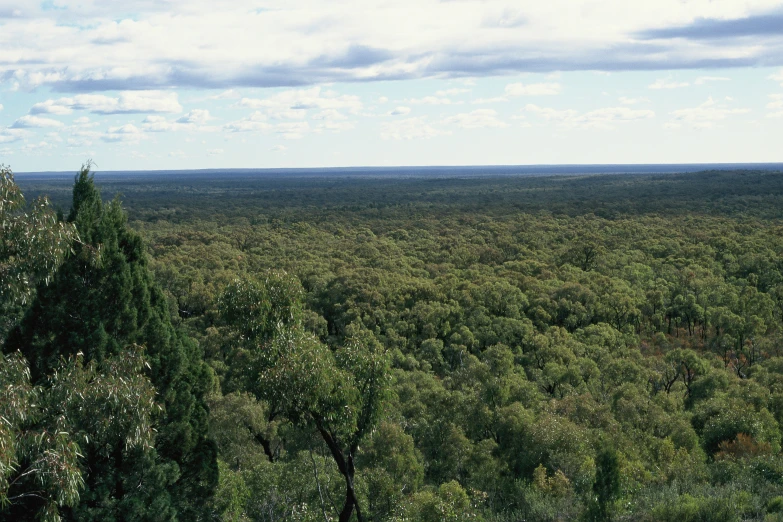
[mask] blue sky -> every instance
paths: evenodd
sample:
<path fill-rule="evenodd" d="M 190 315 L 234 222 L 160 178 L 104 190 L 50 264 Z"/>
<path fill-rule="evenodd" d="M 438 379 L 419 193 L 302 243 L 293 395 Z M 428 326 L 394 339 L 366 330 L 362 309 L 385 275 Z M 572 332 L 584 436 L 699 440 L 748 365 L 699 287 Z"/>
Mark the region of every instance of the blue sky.
<path fill-rule="evenodd" d="M 101 170 L 242 167 L 281 167 L 583 163 L 783 162 L 783 11 L 782 2 L 762 0 L 658 0 L 528 1 L 474 0 L 318 1 L 312 0 L 208 2 L 204 0 L 128 0 L 123 2 L 48 0 L 42 3 L 0 0 L 0 161 L 17 171 L 72 170 L 91 157 Z"/>

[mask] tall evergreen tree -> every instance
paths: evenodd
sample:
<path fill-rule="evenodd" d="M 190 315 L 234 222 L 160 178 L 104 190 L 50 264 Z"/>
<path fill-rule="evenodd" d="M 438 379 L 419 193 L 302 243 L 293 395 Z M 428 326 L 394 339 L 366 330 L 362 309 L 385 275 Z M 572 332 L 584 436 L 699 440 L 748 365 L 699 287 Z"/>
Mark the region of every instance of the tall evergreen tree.
<path fill-rule="evenodd" d="M 208 412 L 203 398 L 213 380 L 197 345 L 172 327 L 165 296 L 155 283 L 149 271 L 141 238 L 127 227 L 127 219 L 117 198 L 104 205 L 88 165 L 76 175 L 72 206 L 68 221 L 75 225 L 81 240 L 49 286 L 39 288 L 38 294 L 20 325 L 10 334 L 5 351 L 21 350 L 29 362 L 33 381 L 41 384 L 63 356 L 82 353 L 87 361 L 103 362 L 132 344 L 144 345 L 149 367 L 149 377 L 156 389 L 161 410 L 157 422 L 156 450 L 128 452 L 121 444 L 109 452 L 91 445 L 86 450 L 86 490 L 79 505 L 70 514 L 73 519 L 97 520 L 196 519 L 217 481 L 216 447 L 207 435 Z"/>

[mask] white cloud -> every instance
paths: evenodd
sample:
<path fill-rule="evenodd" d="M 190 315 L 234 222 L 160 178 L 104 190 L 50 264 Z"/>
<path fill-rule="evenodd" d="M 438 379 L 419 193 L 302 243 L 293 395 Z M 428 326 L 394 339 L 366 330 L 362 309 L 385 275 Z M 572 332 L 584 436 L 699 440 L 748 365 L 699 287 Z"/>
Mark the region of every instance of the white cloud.
<path fill-rule="evenodd" d="M 278 144 L 274 146 L 270 149 L 270 150 L 274 152 L 285 152 L 287 149 L 286 145 Z"/>
<path fill-rule="evenodd" d="M 22 139 L 28 132 L 21 129 L 7 128 L 0 128 L 0 143 L 9 143 L 18 141 Z"/>
<path fill-rule="evenodd" d="M 170 121 L 163 117 L 156 116 L 145 118 L 142 123 L 142 130 L 149 132 L 168 132 L 182 129 L 184 126 L 174 121 Z"/>
<path fill-rule="evenodd" d="M 425 117 L 414 117 L 410 118 L 385 122 L 381 126 L 381 135 L 382 139 L 404 140 L 427 139 L 446 134 L 450 134 L 450 132 L 438 129 L 429 124 Z"/>
<path fill-rule="evenodd" d="M 268 119 L 266 115 L 259 111 L 255 111 L 255 112 L 243 119 L 228 123 L 223 126 L 223 129 L 230 132 L 255 132 L 268 130 L 273 127 L 266 120 Z"/>
<path fill-rule="evenodd" d="M 2 111 L 4 107 L 2 106 L 4 105 L 0 104 L 0 111 Z"/>
<path fill-rule="evenodd" d="M 313 115 L 311 119 L 318 120 L 344 120 L 348 119 L 348 117 L 335 109 L 325 109 Z"/>
<path fill-rule="evenodd" d="M 768 78 L 773 80 L 779 82 L 782 87 L 783 85 L 783 70 L 782 68 L 779 72 L 771 75 Z"/>
<path fill-rule="evenodd" d="M 406 106 L 399 106 L 394 109 L 388 113 L 388 115 L 393 116 L 403 115 L 407 115 L 411 112 L 411 108 Z"/>
<path fill-rule="evenodd" d="M 465 88 L 448 88 L 450 89 L 439 90 L 435 92 L 435 96 L 441 97 L 456 96 L 467 93 L 471 92 L 471 89 Z"/>
<path fill-rule="evenodd" d="M 31 155 L 36 156 L 40 155 L 54 147 L 51 144 L 45 141 L 41 141 L 37 143 L 26 143 L 19 149 L 21 153 L 28 156 Z"/>
<path fill-rule="evenodd" d="M 451 99 L 445 97 L 431 96 L 426 96 L 421 98 L 416 98 L 405 100 L 407 102 L 411 104 L 420 105 L 450 105 L 453 103 Z"/>
<path fill-rule="evenodd" d="M 208 110 L 202 109 L 193 109 L 183 116 L 177 119 L 177 123 L 185 124 L 202 125 L 213 119 Z"/>
<path fill-rule="evenodd" d="M 716 127 L 717 122 L 724 120 L 732 115 L 743 114 L 751 111 L 745 108 L 730 108 L 717 102 L 711 97 L 697 107 L 681 109 L 671 112 L 672 120 L 666 124 L 666 128 L 678 128 L 684 125 L 697 129 L 704 129 Z"/>
<path fill-rule="evenodd" d="M 722 81 L 730 81 L 731 79 L 727 77 L 709 76 L 699 76 L 694 82 L 695 85 L 702 85 L 709 82 Z"/>
<path fill-rule="evenodd" d="M 54 141 L 59 143 L 63 142 L 63 138 L 60 135 L 58 131 L 54 131 L 52 132 L 46 133 L 46 136 L 49 140 Z"/>
<path fill-rule="evenodd" d="M 224 154 L 224 149 L 220 148 L 215 148 L 213 149 L 209 149 L 207 150 L 207 154 L 211 156 L 215 156 Z"/>
<path fill-rule="evenodd" d="M 29 115 L 25 115 L 17 119 L 11 126 L 11 128 L 35 128 L 58 127 L 64 126 L 63 122 L 49 118 Z"/>
<path fill-rule="evenodd" d="M 677 82 L 670 79 L 657 79 L 654 83 L 649 85 L 648 88 L 656 90 L 667 89 L 673 89 L 682 88 L 690 86 L 690 82 Z"/>
<path fill-rule="evenodd" d="M 505 94 L 508 96 L 535 96 L 556 95 L 560 93 L 561 89 L 561 85 L 558 83 L 535 83 L 531 84 L 515 83 L 506 85 L 505 90 Z"/>
<path fill-rule="evenodd" d="M 624 0 L 592 1 L 585 9 L 574 9 L 572 0 L 513 3 L 506 0 L 418 1 L 367 0 L 359 10 L 355 2 L 316 2 L 312 0 L 268 0 L 260 10 L 258 0 L 235 0 L 215 11 L 213 3 L 197 0 L 102 2 L 92 0 L 66 2 L 67 10 L 47 11 L 17 0 L 25 8 L 8 7 L 4 12 L 22 11 L 21 17 L 6 18 L 0 38 L 0 75 L 24 89 L 45 85 L 75 91 L 180 87 L 218 89 L 307 85 L 330 82 L 498 75 L 533 70 L 548 72 L 559 70 L 679 69 L 733 60 L 748 66 L 761 65 L 778 51 L 779 39 L 769 36 L 752 39 L 752 44 L 731 37 L 693 42 L 694 38 L 643 36 L 647 29 L 688 27 L 698 20 L 728 20 L 760 15 L 780 5 L 775 0 L 713 1 L 660 0 L 635 4 L 633 8 Z"/>
<path fill-rule="evenodd" d="M 548 121 L 563 122 L 573 119 L 578 115 L 578 112 L 574 110 L 557 110 L 557 109 L 541 107 L 533 104 L 529 104 L 524 107 L 526 111 L 534 113 Z"/>
<path fill-rule="evenodd" d="M 292 90 L 284 91 L 268 98 L 261 99 L 253 98 L 242 98 L 238 104 L 240 106 L 264 111 L 269 117 L 277 119 L 304 119 L 307 111 L 311 109 L 320 110 L 345 110 L 352 114 L 357 114 L 363 109 L 363 104 L 358 96 L 352 95 L 341 95 L 333 91 L 323 91 L 319 85 L 308 89 Z"/>
<path fill-rule="evenodd" d="M 644 97 L 631 98 L 627 97 L 620 97 L 619 100 L 621 104 L 626 105 L 633 105 L 641 103 L 649 103 L 650 101 L 648 98 Z"/>
<path fill-rule="evenodd" d="M 324 122 L 317 125 L 315 129 L 316 132 L 326 131 L 333 132 L 338 132 L 350 130 L 356 127 L 353 122 L 343 121 L 337 121 L 325 120 Z"/>
<path fill-rule="evenodd" d="M 384 96 L 380 96 L 378 99 L 378 103 L 383 104 L 387 103 L 389 101 L 388 97 Z"/>
<path fill-rule="evenodd" d="M 305 135 L 310 133 L 311 129 L 309 123 L 305 121 L 306 122 L 290 122 L 277 124 L 274 128 L 274 132 L 281 135 L 285 139 L 293 140 L 303 138 Z"/>
<path fill-rule="evenodd" d="M 75 148 L 88 147 L 93 144 L 93 140 L 89 138 L 85 137 L 80 137 L 71 137 L 67 138 L 66 142 L 66 146 L 70 148 Z"/>
<path fill-rule="evenodd" d="M 130 123 L 123 125 L 109 128 L 106 133 L 101 136 L 101 139 L 106 142 L 114 142 L 137 143 L 145 137 L 143 131 L 134 125 Z"/>
<path fill-rule="evenodd" d="M 509 98 L 502 96 L 497 97 L 487 98 L 479 98 L 471 101 L 471 104 L 489 104 L 507 102 Z"/>
<path fill-rule="evenodd" d="M 45 100 L 47 101 L 36 103 L 30 110 L 30 114 L 49 114 L 64 115 L 71 114 L 73 111 L 71 107 L 63 104 L 57 103 L 57 100 Z"/>
<path fill-rule="evenodd" d="M 767 118 L 783 118 L 783 94 L 772 94 L 768 96 L 771 100 L 766 106 L 766 108 L 774 111 L 767 114 Z"/>
<path fill-rule="evenodd" d="M 149 113 L 171 113 L 180 112 L 182 108 L 177 99 L 178 95 L 174 92 L 154 91 L 126 91 L 119 93 L 119 97 L 113 97 L 100 94 L 81 94 L 71 97 L 52 99 L 37 103 L 30 109 L 30 114 L 69 114 L 74 110 L 83 110 L 98 114 Z"/>
<path fill-rule="evenodd" d="M 218 94 L 210 97 L 210 99 L 216 100 L 233 99 L 240 99 L 242 96 L 238 90 L 234 89 L 229 89 Z"/>
<path fill-rule="evenodd" d="M 565 127 L 578 128 L 612 129 L 618 124 L 654 118 L 656 114 L 651 110 L 634 110 L 627 107 L 609 107 L 597 109 L 583 113 L 573 110 L 558 110 L 530 104 L 525 107 L 526 112 L 531 112 L 548 121 L 553 122 Z"/>
<path fill-rule="evenodd" d="M 445 118 L 442 122 L 447 125 L 453 125 L 465 129 L 485 128 L 490 127 L 492 128 L 507 127 L 508 124 L 499 119 L 496 111 L 489 109 L 479 109 L 468 113 L 459 114 Z"/>
<path fill-rule="evenodd" d="M 194 109 L 183 116 L 175 120 L 171 120 L 159 115 L 149 115 L 142 121 L 142 130 L 150 132 L 162 132 L 181 131 L 185 130 L 190 131 L 211 131 L 218 130 L 218 127 L 207 126 L 206 123 L 214 118 L 210 114 L 208 110 Z"/>

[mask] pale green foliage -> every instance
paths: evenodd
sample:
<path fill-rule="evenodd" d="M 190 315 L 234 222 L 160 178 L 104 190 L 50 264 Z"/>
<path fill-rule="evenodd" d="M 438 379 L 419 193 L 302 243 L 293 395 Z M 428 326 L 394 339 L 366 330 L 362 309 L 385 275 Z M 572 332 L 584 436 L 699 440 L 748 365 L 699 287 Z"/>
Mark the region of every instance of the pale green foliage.
<path fill-rule="evenodd" d="M 406 517 L 402 520 L 415 520 L 423 522 L 440 522 L 470 520 L 474 520 L 478 517 L 472 508 L 470 499 L 465 491 L 457 481 L 452 481 L 440 485 L 437 490 L 427 490 L 414 495 Z"/>
<path fill-rule="evenodd" d="M 72 505 L 79 499 L 79 489 L 84 485 L 78 465 L 78 446 L 68 432 L 67 419 L 61 415 L 47 416 L 41 404 L 46 401 L 43 390 L 30 384 L 30 374 L 25 360 L 19 353 L 0 357 L 0 509 L 6 509 L 15 502 L 31 496 L 44 499 L 41 517 L 45 520 L 59 520 L 57 506 Z M 28 487 L 19 492 L 15 487 L 26 482 L 32 486 L 32 490 Z"/>
<path fill-rule="evenodd" d="M 131 347 L 122 356 L 108 360 L 100 365 L 93 363 L 85 366 L 80 355 L 63 361 L 46 386 L 32 386 L 26 361 L 18 352 L 0 358 L 0 510 L 11 508 L 15 503 L 32 497 L 44 501 L 39 516 L 44 520 L 59 520 L 58 507 L 75 505 L 84 484 L 79 463 L 81 457 L 79 443 L 108 450 L 119 440 L 127 451 L 137 447 L 150 448 L 154 439 L 151 420 L 155 390 L 141 372 L 145 366 L 140 347 Z"/>
<path fill-rule="evenodd" d="M 271 337 L 279 330 L 289 325 L 298 323 L 301 319 L 304 292 L 297 278 L 283 272 L 269 271 L 263 281 L 237 279 L 227 286 L 218 301 L 218 306 L 224 320 L 247 338 Z"/>
<path fill-rule="evenodd" d="M 0 303 L 3 307 L 14 304 L 27 302 L 39 281 L 48 282 L 56 269 L 70 250 L 71 243 L 77 236 L 75 227 L 68 223 L 58 222 L 55 212 L 51 208 L 47 198 L 38 198 L 30 208 L 26 210 L 24 197 L 14 181 L 13 171 L 9 168 L 0 164 Z"/>
<path fill-rule="evenodd" d="M 50 387 L 47 391 L 48 406 L 50 410 L 68 418 L 85 444 L 90 443 L 108 455 L 108 447 L 119 440 L 126 450 L 137 448 L 150 449 L 154 444 L 154 430 L 151 416 L 161 407 L 155 404 L 155 390 L 143 372 L 149 368 L 143 356 L 143 348 L 134 345 L 126 348 L 121 355 L 108 359 L 99 365 L 92 361 L 85 366 L 81 353 L 58 368 L 50 378 Z"/>
<path fill-rule="evenodd" d="M 217 444 L 224 464 L 236 469 L 250 469 L 268 460 L 259 447 L 259 439 L 275 443 L 276 448 L 280 443 L 277 439 L 278 422 L 269 420 L 269 407 L 265 402 L 259 401 L 251 394 L 244 392 L 238 392 L 222 395 L 216 391 L 207 398 L 210 411 L 210 434 Z"/>
<path fill-rule="evenodd" d="M 147 367 L 140 347 L 132 346 L 116 357 L 85 365 L 81 354 L 62 360 L 43 385 L 33 386 L 27 359 L 19 352 L 0 355 L 0 511 L 23 512 L 46 521 L 59 520 L 59 509 L 64 506 L 74 506 L 84 485 L 80 463 L 80 445 L 107 451 L 118 443 L 127 451 L 136 448 L 151 448 L 154 438 L 152 423 L 155 391 L 144 374 Z M 60 222 L 45 198 L 38 199 L 29 210 L 9 168 L 0 165 L 0 311 L 0 345 L 19 308 L 32 297 L 38 283 L 48 283 L 69 252 L 77 234 L 73 225 Z"/>

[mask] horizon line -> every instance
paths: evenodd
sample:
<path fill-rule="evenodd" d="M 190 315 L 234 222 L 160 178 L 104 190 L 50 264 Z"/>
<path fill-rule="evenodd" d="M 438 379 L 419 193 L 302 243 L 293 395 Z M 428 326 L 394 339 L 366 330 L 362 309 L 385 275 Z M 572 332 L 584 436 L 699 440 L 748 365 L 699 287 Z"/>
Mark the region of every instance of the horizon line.
<path fill-rule="evenodd" d="M 232 172 L 283 171 L 297 172 L 310 171 L 322 171 L 401 170 L 424 169 L 436 170 L 449 169 L 536 169 L 570 168 L 568 169 L 609 167 L 618 168 L 626 167 L 635 168 L 645 167 L 652 168 L 661 167 L 674 168 L 715 167 L 734 168 L 742 166 L 753 167 L 767 166 L 763 170 L 773 170 L 769 167 L 783 168 L 783 161 L 777 162 L 689 162 L 667 163 L 611 163 L 513 164 L 438 165 L 410 165 L 382 166 L 376 165 L 313 167 L 225 167 L 193 169 L 184 168 L 180 169 L 149 169 L 109 170 L 91 169 L 95 174 L 160 173 L 175 173 L 179 172 L 204 173 L 234 171 Z M 39 171 L 15 171 L 13 175 L 56 174 L 64 175 L 78 173 L 78 170 L 43 170 Z"/>

